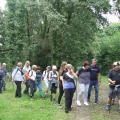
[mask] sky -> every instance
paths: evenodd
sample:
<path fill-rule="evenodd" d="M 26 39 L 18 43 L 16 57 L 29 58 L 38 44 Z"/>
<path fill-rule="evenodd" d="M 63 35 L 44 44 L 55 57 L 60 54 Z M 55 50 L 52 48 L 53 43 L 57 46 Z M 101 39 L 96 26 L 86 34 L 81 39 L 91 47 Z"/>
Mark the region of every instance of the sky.
<path fill-rule="evenodd" d="M 120 22 L 120 20 L 116 14 L 117 13 L 113 13 L 111 14 L 110 13 L 102 15 L 106 18 L 107 18 L 110 23 L 116 23 Z M 6 0 L 0 0 L 0 7 L 3 11 L 5 8 Z M 114 10 L 114 2 L 113 4 L 112 0 L 110 0 L 110 3 L 113 7 Z"/>

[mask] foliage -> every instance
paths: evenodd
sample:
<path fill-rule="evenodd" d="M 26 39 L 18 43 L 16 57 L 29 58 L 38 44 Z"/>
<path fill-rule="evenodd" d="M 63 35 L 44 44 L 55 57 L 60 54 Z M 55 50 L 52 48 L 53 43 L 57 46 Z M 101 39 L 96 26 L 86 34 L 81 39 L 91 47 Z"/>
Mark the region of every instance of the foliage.
<path fill-rule="evenodd" d="M 4 20 L 4 25 L 5 37 L 4 41 L 6 49 L 13 49 L 13 51 L 7 52 L 5 60 L 9 63 L 13 63 L 13 64 L 17 61 L 24 61 L 27 59 L 36 64 L 39 64 L 44 67 L 47 65 L 54 64 L 59 65 L 61 61 L 65 60 L 71 63 L 76 66 L 81 64 L 82 60 L 87 59 L 92 59 L 92 54 L 90 48 L 92 41 L 94 41 L 96 31 L 98 31 L 99 27 L 106 24 L 106 20 L 102 17 L 102 13 L 106 13 L 110 7 L 108 1 L 104 0 L 100 1 L 96 0 L 30 0 L 7 0 L 7 8 L 4 12 L 5 19 Z"/>
<path fill-rule="evenodd" d="M 120 61 L 120 38 L 119 40 L 120 36 L 120 24 L 114 24 L 106 28 L 101 30 L 96 36 L 96 41 L 93 42 L 93 45 L 91 49 L 95 49 L 93 50 L 92 50 L 94 55 L 98 58 L 98 60 L 101 65 L 103 71 L 106 72 L 110 69 L 113 62 L 116 61 Z"/>

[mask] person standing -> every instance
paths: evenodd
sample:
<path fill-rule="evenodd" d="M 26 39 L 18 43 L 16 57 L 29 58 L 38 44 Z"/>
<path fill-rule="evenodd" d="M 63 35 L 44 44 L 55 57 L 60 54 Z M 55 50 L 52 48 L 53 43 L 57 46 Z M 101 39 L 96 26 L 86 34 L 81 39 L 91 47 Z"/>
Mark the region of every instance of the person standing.
<path fill-rule="evenodd" d="M 26 79 L 25 75 L 28 71 L 29 73 L 31 69 L 30 65 L 30 61 L 26 61 L 24 67 L 23 66 L 24 79 L 25 85 L 24 94 L 29 94 L 29 89 L 30 85 L 29 84 L 29 80 Z"/>
<path fill-rule="evenodd" d="M 96 59 L 92 59 L 92 63 L 90 67 L 91 71 L 91 73 L 90 77 L 91 75 L 90 80 L 90 84 L 88 92 L 88 101 L 90 102 L 91 91 L 93 86 L 94 86 L 95 92 L 95 103 L 98 103 L 99 89 L 99 83 L 101 82 L 100 79 L 100 69 L 97 65 L 97 60 Z"/>
<path fill-rule="evenodd" d="M 65 112 L 67 113 L 72 110 L 71 105 L 72 105 L 72 101 L 76 87 L 74 80 L 74 78 L 77 78 L 77 76 L 74 72 L 73 70 L 73 66 L 71 64 L 67 64 L 67 68 L 68 72 L 66 72 L 63 76 L 64 83 L 63 86 L 65 94 Z"/>
<path fill-rule="evenodd" d="M 53 100 L 55 100 L 58 86 L 58 82 L 59 76 L 57 69 L 57 66 L 53 65 L 52 68 L 51 72 L 50 70 L 49 79 L 49 84 L 50 91 L 51 93 L 50 98 L 51 102 Z"/>
<path fill-rule="evenodd" d="M 39 90 L 40 97 L 43 97 L 42 86 L 42 73 L 40 67 L 41 66 L 37 66 L 36 77 L 36 86 Z"/>
<path fill-rule="evenodd" d="M 45 71 L 43 72 L 42 79 L 44 80 L 45 88 L 46 86 L 45 95 L 49 95 L 48 94 L 49 82 L 48 84 L 49 80 L 49 75 L 51 70 L 51 66 L 47 66 Z"/>
<path fill-rule="evenodd" d="M 78 77 L 79 77 L 79 81 L 80 91 L 77 97 L 77 105 L 80 106 L 81 106 L 80 97 L 83 96 L 84 105 L 88 106 L 89 105 L 88 102 L 87 98 L 88 96 L 88 92 L 90 81 L 90 73 L 89 62 L 88 61 L 84 61 L 83 66 L 77 73 Z"/>
<path fill-rule="evenodd" d="M 35 82 L 36 78 L 36 73 L 37 67 L 38 66 L 34 65 L 33 64 L 32 69 L 29 73 L 29 77 L 30 89 L 30 97 L 33 98 L 34 96 L 35 91 L 36 93 L 36 86 Z"/>
<path fill-rule="evenodd" d="M 4 70 L 3 70 L 0 62 L 0 93 L 2 93 L 3 82 L 4 76 Z"/>
<path fill-rule="evenodd" d="M 117 96 L 118 98 L 118 106 L 119 104 L 118 112 L 120 112 L 120 66 L 119 62 L 114 62 L 113 65 L 112 71 L 111 69 L 108 75 L 109 87 L 109 96 L 107 102 L 107 104 L 105 108 L 108 112 L 109 111 L 111 107 L 112 100 L 114 100 Z"/>
<path fill-rule="evenodd" d="M 22 67 L 22 62 L 18 62 L 16 68 L 13 70 L 12 75 L 12 79 L 15 83 L 16 84 L 16 88 L 15 97 L 21 97 L 21 84 L 23 80 L 23 76 Z"/>
<path fill-rule="evenodd" d="M 4 72 L 3 83 L 2 82 L 3 86 L 3 89 L 5 92 L 6 88 L 6 76 L 7 74 L 6 63 L 3 63 L 2 66 L 2 68 Z"/>
<path fill-rule="evenodd" d="M 66 69 L 67 62 L 62 62 L 59 72 L 59 77 L 60 75 L 59 80 L 59 90 L 58 101 L 58 105 L 61 106 L 60 102 L 61 104 L 61 101 L 62 97 L 64 93 L 63 87 L 63 83 L 64 79 L 63 81 L 63 76 L 67 71 L 67 67 Z"/>

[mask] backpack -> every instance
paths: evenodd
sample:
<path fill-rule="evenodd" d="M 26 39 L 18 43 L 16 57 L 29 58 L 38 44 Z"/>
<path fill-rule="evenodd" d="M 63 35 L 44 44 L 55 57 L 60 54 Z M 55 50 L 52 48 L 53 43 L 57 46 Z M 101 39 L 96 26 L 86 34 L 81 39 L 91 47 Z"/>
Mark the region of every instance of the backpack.
<path fill-rule="evenodd" d="M 25 80 L 29 80 L 30 78 L 33 74 L 33 73 L 32 71 L 31 76 L 29 75 L 29 74 L 31 70 L 30 70 L 24 74 Z"/>

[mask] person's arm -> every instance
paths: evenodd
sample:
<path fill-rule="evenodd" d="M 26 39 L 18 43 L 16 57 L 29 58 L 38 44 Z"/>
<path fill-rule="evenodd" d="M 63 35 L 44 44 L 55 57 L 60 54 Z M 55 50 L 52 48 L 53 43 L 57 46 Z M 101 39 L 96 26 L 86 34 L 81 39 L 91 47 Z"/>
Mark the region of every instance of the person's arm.
<path fill-rule="evenodd" d="M 108 79 L 108 80 L 111 85 L 115 85 L 116 81 L 112 80 L 109 78 Z"/>
<path fill-rule="evenodd" d="M 53 71 L 49 71 L 48 75 L 49 73 L 48 77 L 48 80 L 51 80 L 52 72 Z"/>
<path fill-rule="evenodd" d="M 71 71 L 73 76 L 76 78 L 78 78 L 77 74 L 75 73 L 73 69 Z"/>
<path fill-rule="evenodd" d="M 109 84 L 114 85 L 116 81 L 111 78 L 113 78 L 112 75 L 113 77 L 112 72 L 111 70 L 108 74 L 108 78 Z"/>
<path fill-rule="evenodd" d="M 59 82 L 59 73 L 57 71 L 57 79 Z"/>

